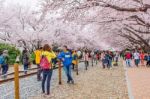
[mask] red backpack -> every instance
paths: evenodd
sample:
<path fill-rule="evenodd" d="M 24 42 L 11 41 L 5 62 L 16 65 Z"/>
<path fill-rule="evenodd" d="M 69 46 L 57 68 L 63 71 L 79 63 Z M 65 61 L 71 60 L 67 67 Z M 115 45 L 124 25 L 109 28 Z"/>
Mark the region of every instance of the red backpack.
<path fill-rule="evenodd" d="M 40 65 L 42 69 L 51 69 L 52 65 L 51 64 L 48 60 L 46 56 L 43 55 L 40 61 Z"/>

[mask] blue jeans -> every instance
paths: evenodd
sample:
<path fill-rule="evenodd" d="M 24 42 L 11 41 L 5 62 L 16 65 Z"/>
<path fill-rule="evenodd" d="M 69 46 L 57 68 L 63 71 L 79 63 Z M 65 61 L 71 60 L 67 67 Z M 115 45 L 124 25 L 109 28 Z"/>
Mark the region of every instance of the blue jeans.
<path fill-rule="evenodd" d="M 126 59 L 126 65 L 129 67 L 131 67 L 131 59 Z"/>
<path fill-rule="evenodd" d="M 28 64 L 24 64 L 24 69 L 25 75 L 27 72 L 28 68 Z"/>
<path fill-rule="evenodd" d="M 8 64 L 4 64 L 6 65 L 2 65 L 2 75 L 3 75 L 7 74 L 8 68 Z"/>
<path fill-rule="evenodd" d="M 115 62 L 117 63 L 119 58 L 120 57 L 115 57 Z"/>
<path fill-rule="evenodd" d="M 138 68 L 138 65 L 140 61 L 140 59 L 135 59 L 135 64 Z"/>
<path fill-rule="evenodd" d="M 108 61 L 108 68 L 112 67 L 112 60 L 110 58 Z"/>
<path fill-rule="evenodd" d="M 85 68 L 87 71 L 87 67 L 89 66 L 89 61 L 85 61 Z"/>
<path fill-rule="evenodd" d="M 69 82 L 73 80 L 72 76 L 71 75 L 71 65 L 69 66 L 64 66 L 63 68 L 66 74 L 68 81 Z"/>
<path fill-rule="evenodd" d="M 52 69 L 46 69 L 42 71 L 44 72 L 43 73 L 42 86 L 42 92 L 45 93 L 45 84 L 46 84 L 47 94 L 48 96 L 50 93 L 50 83 L 52 75 L 52 71 L 53 73 Z M 45 83 L 45 82 L 46 82 L 46 83 Z"/>

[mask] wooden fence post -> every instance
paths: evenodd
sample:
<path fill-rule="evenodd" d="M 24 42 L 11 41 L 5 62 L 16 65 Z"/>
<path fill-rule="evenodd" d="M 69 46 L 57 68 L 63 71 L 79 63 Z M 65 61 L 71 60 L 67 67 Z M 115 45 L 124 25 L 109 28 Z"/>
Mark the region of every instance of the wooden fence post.
<path fill-rule="evenodd" d="M 61 61 L 59 61 L 58 64 L 59 65 L 58 70 L 59 81 L 59 85 L 63 84 L 62 83 L 62 72 L 61 65 Z"/>
<path fill-rule="evenodd" d="M 14 80 L 15 94 L 15 99 L 20 99 L 19 88 L 19 64 L 15 63 L 17 64 L 14 64 L 14 73 L 15 71 L 14 76 Z"/>
<path fill-rule="evenodd" d="M 78 70 L 78 60 L 76 60 L 76 75 L 79 75 Z"/>

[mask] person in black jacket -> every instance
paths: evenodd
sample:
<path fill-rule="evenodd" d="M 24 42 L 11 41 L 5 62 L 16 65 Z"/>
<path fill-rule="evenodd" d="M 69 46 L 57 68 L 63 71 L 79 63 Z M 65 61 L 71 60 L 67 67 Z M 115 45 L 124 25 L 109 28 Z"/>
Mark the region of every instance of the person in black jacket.
<path fill-rule="evenodd" d="M 28 70 L 29 64 L 29 54 L 26 48 L 25 48 L 22 53 L 22 61 L 24 68 L 24 72 L 26 75 Z"/>

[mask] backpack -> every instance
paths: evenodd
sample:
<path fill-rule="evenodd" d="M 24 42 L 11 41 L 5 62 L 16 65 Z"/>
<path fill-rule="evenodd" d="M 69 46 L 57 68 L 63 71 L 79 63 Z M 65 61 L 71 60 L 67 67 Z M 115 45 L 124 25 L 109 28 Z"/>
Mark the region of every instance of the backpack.
<path fill-rule="evenodd" d="M 48 61 L 47 57 L 43 55 L 40 61 L 40 65 L 42 69 L 51 69 L 51 65 L 52 66 L 50 62 Z"/>
<path fill-rule="evenodd" d="M 2 66 L 5 62 L 5 60 L 3 56 L 0 56 L 0 63 Z"/>

